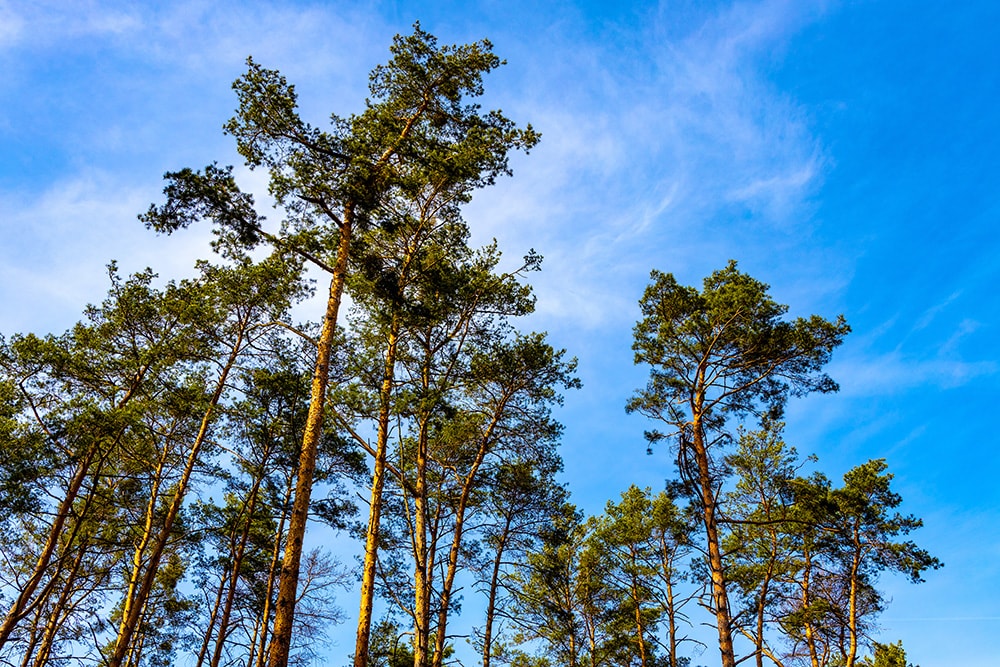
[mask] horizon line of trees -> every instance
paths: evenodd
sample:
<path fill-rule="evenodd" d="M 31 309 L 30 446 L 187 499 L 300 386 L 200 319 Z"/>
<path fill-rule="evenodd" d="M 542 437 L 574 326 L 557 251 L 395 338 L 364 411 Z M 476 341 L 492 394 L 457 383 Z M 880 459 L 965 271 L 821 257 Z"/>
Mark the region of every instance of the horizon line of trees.
<path fill-rule="evenodd" d="M 657 425 L 647 433 L 650 447 L 670 447 L 677 473 L 661 492 L 630 487 L 599 516 L 586 518 L 571 504 L 558 449 L 563 427 L 552 416 L 565 391 L 577 388 L 576 363 L 539 333 L 523 333 L 514 323 L 535 308 L 527 277 L 542 261 L 532 250 L 519 265 L 505 269 L 496 243 L 474 249 L 462 208 L 477 190 L 510 173 L 509 154 L 534 147 L 539 134 L 477 104 L 485 75 L 502 64 L 488 41 L 445 47 L 416 24 L 411 35 L 395 37 L 389 62 L 374 69 L 364 110 L 318 129 L 299 118 L 294 85 L 253 61 L 234 85 L 240 107 L 225 127 L 249 167 L 265 169 L 281 221 L 271 226 L 226 166 L 167 173 L 164 201 L 139 217 L 149 227 L 168 234 L 192 224 L 213 224 L 218 262 L 199 261 L 197 278 L 160 284 L 151 269 L 123 278 L 112 262 L 108 297 L 63 335 L 0 337 L 0 528 L 0 664 L 21 667 L 56 665 L 287 667 L 317 659 L 329 626 L 346 620 L 335 593 L 360 580 L 353 667 L 438 667 L 458 661 L 454 621 L 475 595 L 482 607 L 470 643 L 481 666 L 682 667 L 708 651 L 692 628 L 700 608 L 717 628 L 721 665 L 895 666 L 907 663 L 901 645 L 874 643 L 875 619 L 886 603 L 876 586 L 882 572 L 898 572 L 914 581 L 941 563 L 904 537 L 921 522 L 896 511 L 901 502 L 882 459 L 858 465 L 836 486 L 821 473 L 802 474 L 804 462 L 782 439 L 781 412 L 789 396 L 837 390 L 822 368 L 849 330 L 843 319 L 784 319 L 787 309 L 733 262 L 705 279 L 702 289 L 679 285 L 671 274 L 653 271 L 635 331 L 636 362 L 650 367 L 650 380 L 626 406 Z M 364 545 L 357 575 L 332 557 L 330 545 L 304 548 L 309 520 Z M 290 309 L 313 294 L 307 267 L 329 277 L 322 322 L 296 323 Z"/>

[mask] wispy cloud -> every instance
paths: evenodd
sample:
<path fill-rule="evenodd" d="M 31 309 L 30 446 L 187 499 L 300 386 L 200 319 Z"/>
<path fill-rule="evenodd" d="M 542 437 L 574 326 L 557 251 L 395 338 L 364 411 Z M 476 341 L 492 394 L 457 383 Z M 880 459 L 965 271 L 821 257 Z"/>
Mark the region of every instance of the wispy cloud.
<path fill-rule="evenodd" d="M 16 7 L 6 2 L 0 6 L 0 49 L 24 46 L 31 48 L 45 48 L 62 44 L 69 40 L 84 38 L 102 38 L 139 32 L 143 25 L 140 10 L 129 3 L 103 3 L 86 0 L 72 3 L 44 1 L 28 3 L 18 3 Z"/>
<path fill-rule="evenodd" d="M 652 267 L 705 273 L 727 259 L 742 216 L 748 215 L 762 236 L 801 216 L 824 175 L 823 151 L 796 103 L 775 91 L 760 70 L 761 58 L 812 18 L 787 3 L 764 2 L 729 6 L 667 36 L 672 16 L 651 17 L 647 24 L 623 27 L 637 47 L 629 53 L 579 39 L 580 26 L 567 17 L 545 33 L 547 58 L 537 58 L 538 45 L 503 30 L 497 39 L 510 47 L 503 106 L 517 121 L 530 121 L 544 133 L 543 143 L 528 158 L 515 160 L 518 177 L 479 195 L 468 211 L 481 242 L 496 236 L 510 255 L 518 257 L 531 246 L 547 256 L 547 270 L 536 281 L 540 312 L 551 320 L 591 329 L 621 322 L 638 296 L 636 286 Z M 217 128 L 233 106 L 225 83 L 238 73 L 247 54 L 282 70 L 300 90 L 304 116 L 321 123 L 331 110 L 349 114 L 364 97 L 368 67 L 382 60 L 394 27 L 369 10 L 286 5 L 235 5 L 190 0 L 161 6 L 103 3 L 84 4 L 75 23 L 69 11 L 45 4 L 33 9 L 20 41 L 37 44 L 92 37 L 107 38 L 117 50 L 163 74 L 135 84 L 163 103 L 143 116 L 92 129 L 89 142 L 98 142 L 101 150 L 127 151 L 130 140 L 154 145 L 156 128 L 175 124 L 178 112 L 211 115 L 211 145 L 221 144 Z M 205 142 L 193 136 L 183 159 Z M 719 218 L 736 218 L 736 222 L 717 229 Z M 789 270 L 801 277 L 813 264 Z M 159 160 L 178 148 L 176 143 L 155 158 Z M 177 106 L 187 98 L 191 108 Z"/>
<path fill-rule="evenodd" d="M 550 51 L 560 54 L 528 68 L 518 111 L 543 132 L 543 142 L 530 158 L 520 163 L 517 179 L 481 196 L 469 211 L 486 236 L 500 236 L 503 247 L 537 247 L 547 256 L 547 273 L 536 281 L 542 314 L 588 328 L 620 325 L 632 309 L 650 267 L 703 275 L 724 263 L 737 244 L 745 257 L 758 253 L 774 271 L 783 258 L 775 249 L 789 243 L 784 236 L 789 225 L 808 226 L 811 199 L 821 185 L 828 163 L 820 140 L 811 133 L 805 112 L 768 82 L 760 61 L 815 16 L 791 3 L 745 3 L 722 9 L 679 32 L 669 16 L 653 17 L 628 37 L 637 44 L 634 52 L 618 53 L 596 44 L 584 46 L 571 42 L 571 34 L 548 34 Z M 830 281 L 829 262 L 790 262 L 782 268 L 811 294 L 841 287 L 844 280 Z"/>
<path fill-rule="evenodd" d="M 9 2 L 0 2 L 0 51 L 11 47 L 19 42 L 24 32 L 25 22 L 21 15 L 15 11 Z"/>
<path fill-rule="evenodd" d="M 938 315 L 958 299 L 962 295 L 962 291 L 959 290 L 952 293 L 945 299 L 941 302 L 934 305 L 926 309 L 923 314 L 913 327 L 914 330 L 919 330 L 928 327 Z"/>
<path fill-rule="evenodd" d="M 0 313 L 0 332 L 20 331 L 37 326 L 61 329 L 75 321 L 85 303 L 99 301 L 107 288 L 105 265 L 112 260 L 117 260 L 123 272 L 128 273 L 150 267 L 167 277 L 174 278 L 191 274 L 195 258 L 205 255 L 210 236 L 207 227 L 168 238 L 159 238 L 152 232 L 144 229 L 135 217 L 156 198 L 157 192 L 125 185 L 112 177 L 96 172 L 85 178 L 77 178 L 55 183 L 30 202 L 0 193 L 0 233 L 7 242 L 0 247 L 0 301 L 6 305 Z"/>
<path fill-rule="evenodd" d="M 973 380 L 1000 372 L 1000 363 L 991 360 L 971 361 L 942 358 L 916 359 L 910 358 L 897 351 L 867 357 L 855 356 L 844 359 L 836 359 L 829 367 L 830 374 L 838 379 L 841 386 L 841 394 L 848 397 L 877 396 L 889 396 L 901 394 L 918 387 L 924 389 L 931 387 L 946 389 L 959 387 Z"/>

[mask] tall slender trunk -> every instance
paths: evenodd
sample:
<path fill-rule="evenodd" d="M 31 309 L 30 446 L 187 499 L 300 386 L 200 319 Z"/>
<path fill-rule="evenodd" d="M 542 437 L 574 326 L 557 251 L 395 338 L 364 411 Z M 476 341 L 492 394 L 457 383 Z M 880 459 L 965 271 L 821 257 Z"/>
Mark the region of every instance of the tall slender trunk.
<path fill-rule="evenodd" d="M 668 633 L 668 647 L 669 663 L 670 667 L 678 667 L 677 644 L 677 633 L 676 612 L 674 608 L 674 595 L 672 583 L 668 582 L 666 587 L 667 601 Z"/>
<path fill-rule="evenodd" d="M 174 523 L 179 513 L 202 447 L 208 435 L 215 411 L 223 395 L 229 373 L 235 365 L 242 348 L 243 332 L 241 332 L 234 343 L 229 356 L 219 375 L 215 389 L 201 420 L 198 432 L 191 446 L 181 476 L 176 485 L 171 501 L 158 532 L 147 562 L 145 572 L 134 599 L 126 599 L 126 607 L 114 650 L 108 662 L 108 667 L 121 667 L 129 651 L 130 644 L 155 581 L 162 555 L 170 538 Z"/>
<path fill-rule="evenodd" d="M 640 604 L 640 595 L 637 583 L 634 578 L 631 587 L 631 592 L 635 608 L 634 612 L 637 632 L 637 639 L 640 656 L 640 663 L 641 667 L 646 667 L 647 663 L 646 650 L 644 632 L 644 626 L 642 618 L 642 610 Z"/>
<path fill-rule="evenodd" d="M 47 601 L 58 582 L 58 578 L 64 568 L 98 491 L 98 482 L 110 452 L 98 452 L 94 446 L 88 452 L 79 469 L 79 484 L 73 483 L 61 503 L 54 522 L 50 529 L 47 543 L 37 561 L 31 577 L 22 590 L 4 622 L 4 631 L 0 640 L 0 649 L 5 644 L 16 625 Z M 80 499 L 80 489 L 87 476 L 91 476 L 94 481 L 78 506 L 74 507 Z M 52 571 L 49 581 L 38 592 L 38 586 L 45 573 Z M 111 447 L 112 451 L 124 434 L 123 430 L 117 434 Z M 76 518 L 67 530 L 65 523 L 70 517 Z"/>
<path fill-rule="evenodd" d="M 266 650 L 270 626 L 271 604 L 275 586 L 279 573 L 279 565 L 282 553 L 281 546 L 284 539 L 285 525 L 288 518 L 287 508 L 291 500 L 294 489 L 294 478 L 289 476 L 282 505 L 283 509 L 275 535 L 274 544 L 265 590 L 264 605 L 258 625 L 259 629 L 259 645 L 256 641 L 252 643 L 252 647 L 260 646 L 254 664 L 253 650 L 248 658 L 246 665 L 248 667 L 253 664 L 257 667 L 264 667 L 267 656 Z"/>
<path fill-rule="evenodd" d="M 849 604 L 848 615 L 849 647 L 846 659 L 845 667 L 854 667 L 857 655 L 859 631 L 858 624 L 858 594 L 859 574 L 861 559 L 861 546 L 858 526 L 856 521 L 853 531 L 854 549 L 850 570 Z"/>
<path fill-rule="evenodd" d="M 210 614 L 208 627 L 204 630 L 204 634 L 195 665 L 195 667 L 201 667 L 204 663 L 212 637 L 215 631 L 216 624 L 227 582 L 227 577 L 221 576 Z"/>
<path fill-rule="evenodd" d="M 485 618 L 483 638 L 482 667 L 490 667 L 492 649 L 493 627 L 495 617 L 497 596 L 499 591 L 499 578 L 503 555 L 506 547 L 513 515 L 508 514 L 505 518 L 504 527 L 500 534 L 493 561 L 488 594 L 488 603 Z"/>
<path fill-rule="evenodd" d="M 511 395 L 507 394 L 503 398 L 496 409 L 480 440 L 480 446 L 465 478 L 455 515 L 452 543 L 449 552 L 448 563 L 445 580 L 442 584 L 439 614 L 433 662 L 433 667 L 441 667 L 443 659 L 446 640 L 446 632 L 450 603 L 450 597 L 458 567 L 458 561 L 464 530 L 465 515 L 478 472 L 491 448 L 493 433 Z"/>
<path fill-rule="evenodd" d="M 33 606 L 41 603 L 46 595 L 41 595 L 32 602 L 31 599 L 47 570 L 62 534 L 64 525 L 70 516 L 81 487 L 96 459 L 99 465 L 103 463 L 107 456 L 107 451 L 101 455 L 99 444 L 91 444 L 83 454 L 69 483 L 57 510 L 44 545 L 31 575 L 13 603 L 0 626 L 0 650 L 5 645 L 18 622 L 28 614 Z M 141 365 L 121 399 L 114 404 L 114 409 L 120 409 L 126 406 L 137 393 L 142 384 L 149 369 L 149 365 Z M 112 449 L 119 441 L 125 432 L 119 431 L 112 440 Z"/>
<path fill-rule="evenodd" d="M 229 621 L 234 603 L 237 585 L 253 521 L 253 516 L 256 506 L 261 478 L 258 478 L 252 488 L 248 504 L 246 508 L 246 522 L 243 528 L 239 543 L 234 550 L 232 567 L 229 576 L 228 588 L 218 629 L 215 649 L 210 663 L 211 667 L 218 667 L 221 659 L 224 646 L 229 633 Z"/>
<path fill-rule="evenodd" d="M 390 325 L 383 371 L 383 378 L 380 390 L 380 403 L 377 430 L 377 437 L 369 511 L 369 520 L 366 532 L 365 557 L 363 565 L 359 615 L 354 662 L 354 667 L 364 667 L 368 664 L 369 644 L 377 567 L 378 541 L 382 508 L 382 497 L 385 480 L 388 449 L 391 396 L 395 380 L 395 365 L 399 331 L 399 321 L 394 317 Z"/>
<path fill-rule="evenodd" d="M 132 616 L 133 606 L 145 603 L 137 598 L 138 592 L 141 588 L 145 573 L 143 567 L 147 549 L 153 538 L 155 530 L 156 509 L 160 499 L 160 488 L 163 481 L 167 461 L 169 457 L 171 447 L 170 436 L 168 436 L 162 450 L 154 472 L 154 479 L 147 504 L 141 535 L 133 550 L 132 565 L 127 588 L 124 597 L 124 604 L 118 631 L 118 637 L 122 637 L 126 633 L 128 625 Z"/>
<path fill-rule="evenodd" d="M 74 586 L 87 550 L 81 546 L 78 554 L 66 576 L 66 580 L 59 597 L 51 610 L 40 645 L 33 664 L 34 667 L 41 667 L 47 663 L 54 645 L 55 637 L 65 618 L 65 608 L 73 592 Z"/>
<path fill-rule="evenodd" d="M 414 525 L 413 529 L 414 579 L 414 667 L 427 667 L 430 638 L 430 588 L 429 551 L 427 537 L 427 489 L 428 417 L 426 413 L 421 419 L 418 429 L 415 481 L 414 486 Z M 425 390 L 427 383 L 427 376 L 425 372 L 424 377 Z"/>
<path fill-rule="evenodd" d="M 702 418 L 704 401 L 705 369 L 702 365 L 698 370 L 697 387 L 692 402 L 692 444 L 698 469 L 700 498 L 708 551 L 708 562 L 711 579 L 711 592 L 713 609 L 716 619 L 722 667 L 732 667 L 736 665 L 731 626 L 732 619 L 727 589 L 727 585 L 718 529 L 717 508 L 712 472 L 708 455 Z"/>
<path fill-rule="evenodd" d="M 34 605 L 29 603 L 48 569 L 59 542 L 65 524 L 71 513 L 72 507 L 86 478 L 97 451 L 96 445 L 91 447 L 77 465 L 77 466 L 57 511 L 45 543 L 37 559 L 32 574 L 11 606 L 0 628 L 0 649 L 4 646 L 17 623 L 26 616 Z"/>
<path fill-rule="evenodd" d="M 568 639 L 569 667 L 576 667 L 578 662 L 577 630 L 578 626 L 575 612 L 576 606 L 576 602 L 573 587 L 573 577 L 571 572 L 564 570 L 563 574 L 565 583 L 563 594 L 564 609 L 569 617 L 568 628 Z"/>
<path fill-rule="evenodd" d="M 569 651 L 569 667 L 577 667 L 578 660 L 577 655 L 577 650 L 575 636 L 575 628 L 574 632 L 570 634 L 568 647 Z"/>
<path fill-rule="evenodd" d="M 42 635 L 44 631 L 42 627 L 44 616 L 44 607 L 39 606 L 35 610 L 34 617 L 28 630 L 28 635 L 25 648 L 20 667 L 28 667 L 31 663 L 31 658 L 39 644 Z"/>
<path fill-rule="evenodd" d="M 802 608 L 808 612 L 810 606 L 812 602 L 811 597 L 811 575 L 812 571 L 811 548 L 807 541 L 804 550 L 804 558 L 802 588 Z M 809 654 L 811 667 L 820 667 L 820 663 L 816 645 L 815 633 L 812 623 L 807 613 L 804 630 L 805 640 Z"/>
<path fill-rule="evenodd" d="M 279 583 L 275 614 L 274 629 L 269 649 L 269 667 L 287 667 L 291 643 L 292 626 L 296 601 L 304 537 L 307 523 L 319 444 L 322 434 L 325 402 L 329 379 L 329 369 L 339 310 L 347 273 L 353 221 L 353 208 L 346 205 L 340 229 L 336 262 L 330 285 L 326 310 L 320 336 L 317 342 L 317 356 L 312 382 L 309 408 L 298 466 L 294 499 Z"/>
<path fill-rule="evenodd" d="M 756 651 L 755 655 L 757 667 L 763 667 L 763 661 L 765 654 L 765 641 L 764 637 L 765 617 L 768 596 L 771 582 L 774 577 L 774 570 L 778 554 L 778 538 L 775 530 L 769 528 L 769 533 L 771 540 L 769 558 L 763 579 L 761 583 L 757 602 L 756 619 L 756 634 L 754 641 Z"/>
<path fill-rule="evenodd" d="M 129 644 L 124 661 L 125 667 L 139 667 L 147 637 L 147 633 L 140 633 L 137 640 Z M 148 610 L 144 605 L 138 620 L 137 627 L 141 627 L 144 623 L 148 614 Z"/>
<path fill-rule="evenodd" d="M 731 616 L 720 544 L 714 502 L 714 491 L 709 480 L 703 480 L 701 487 L 702 501 L 706 504 L 703 509 L 703 518 L 706 530 L 713 608 L 716 618 L 722 667 L 735 667 L 735 661 L 731 625 Z M 699 461 L 699 467 L 703 464 L 707 466 L 707 459 L 703 448 L 695 454 Z M 695 441 L 702 439 L 696 435 Z"/>

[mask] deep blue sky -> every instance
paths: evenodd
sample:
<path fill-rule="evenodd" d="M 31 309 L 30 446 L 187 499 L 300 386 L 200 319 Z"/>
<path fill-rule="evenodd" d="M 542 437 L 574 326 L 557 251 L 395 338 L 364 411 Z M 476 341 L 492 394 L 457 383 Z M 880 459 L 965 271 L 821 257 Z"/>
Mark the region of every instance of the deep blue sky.
<path fill-rule="evenodd" d="M 0 331 L 61 331 L 107 288 L 103 265 L 115 258 L 126 272 L 151 266 L 167 278 L 184 275 L 207 247 L 204 231 L 157 239 L 134 218 L 160 196 L 163 171 L 215 162 L 239 163 L 231 142 L 219 129 L 236 105 L 230 87 L 248 54 L 298 85 L 304 115 L 314 123 L 359 109 L 369 68 L 385 60 L 391 37 L 417 21 L 448 44 L 489 37 L 509 64 L 487 81 L 487 101 L 544 134 L 538 149 L 515 160 L 515 177 L 478 196 L 467 212 L 478 241 L 496 237 L 511 258 L 533 247 L 547 258 L 535 282 L 540 308 L 524 327 L 549 331 L 555 343 L 579 357 L 584 389 L 566 397 L 565 478 L 582 508 L 594 513 L 633 482 L 658 488 L 672 471 L 667 451 L 646 457 L 642 418 L 624 415 L 623 404 L 646 375 L 632 364 L 631 329 L 650 268 L 668 271 L 692 285 L 733 257 L 798 315 L 846 316 L 854 331 L 829 367 L 842 392 L 798 401 L 789 407 L 787 438 L 833 478 L 868 458 L 887 457 L 905 506 L 927 522 L 913 537 L 947 564 L 918 587 L 890 578 L 882 582 L 895 599 L 882 619 L 884 641 L 902 639 L 912 661 L 925 665 L 993 666 L 1000 623 L 1000 464 L 995 427 L 1000 371 L 1000 234 L 1000 112 L 999 2 L 672 2 L 654 3 L 410 2 L 248 3 L 0 2 Z M 243 172 L 247 187 L 262 189 L 260 175 Z"/>

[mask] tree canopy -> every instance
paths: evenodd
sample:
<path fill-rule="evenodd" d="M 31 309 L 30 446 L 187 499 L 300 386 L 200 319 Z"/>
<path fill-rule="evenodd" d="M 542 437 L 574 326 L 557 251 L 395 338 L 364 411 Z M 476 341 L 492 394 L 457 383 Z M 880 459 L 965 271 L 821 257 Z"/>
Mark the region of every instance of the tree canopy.
<path fill-rule="evenodd" d="M 541 268 L 541 256 L 527 248 L 520 262 L 506 262 L 496 241 L 475 248 L 466 206 L 476 191 L 511 173 L 510 154 L 536 145 L 538 133 L 478 104 L 488 74 L 503 64 L 488 40 L 445 46 L 418 25 L 392 42 L 388 63 L 373 68 L 364 108 L 321 129 L 301 119 L 294 85 L 251 58 L 234 87 L 239 108 L 225 127 L 249 169 L 264 169 L 280 220 L 272 225 L 227 165 L 168 172 L 164 197 L 139 218 L 162 233 L 210 223 L 216 259 L 197 262 L 195 278 L 162 281 L 150 268 L 126 277 L 110 264 L 108 296 L 65 333 L 0 337 L 0 522 L 0 662 L 21 667 L 169 665 L 279 667 L 321 662 L 331 626 L 356 622 L 353 665 L 685 667 L 711 649 L 699 626 L 714 625 L 722 667 L 752 659 L 758 667 L 907 666 L 902 644 L 879 643 L 876 619 L 889 603 L 879 579 L 895 573 L 914 583 L 942 563 L 908 537 L 923 522 L 905 513 L 884 458 L 850 468 L 839 487 L 784 441 L 782 417 L 788 398 L 838 390 L 824 369 L 850 329 L 843 318 L 791 317 L 766 284 L 740 271 L 735 260 L 705 278 L 699 290 L 656 270 L 642 297 L 632 350 L 650 376 L 625 407 L 653 421 L 648 446 L 669 446 L 677 468 L 660 488 L 611 489 L 604 511 L 589 517 L 574 504 L 562 473 L 560 408 L 566 391 L 581 389 L 577 360 L 543 334 L 521 326 L 536 307 L 529 276 Z M 319 324 L 295 319 L 312 293 L 309 265 L 329 277 Z M 354 549 L 360 564 L 352 570 L 333 555 Z M 309 524 L 324 526 L 322 539 L 306 539 Z M 357 601 L 341 602 L 357 576 Z"/>

